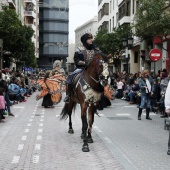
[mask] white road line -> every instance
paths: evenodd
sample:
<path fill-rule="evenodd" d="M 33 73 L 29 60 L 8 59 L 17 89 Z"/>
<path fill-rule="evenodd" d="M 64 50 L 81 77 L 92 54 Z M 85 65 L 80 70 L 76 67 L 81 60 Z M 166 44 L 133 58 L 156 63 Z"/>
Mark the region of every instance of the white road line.
<path fill-rule="evenodd" d="M 36 112 L 36 109 L 34 109 L 34 112 Z"/>
<path fill-rule="evenodd" d="M 28 123 L 27 126 L 31 126 L 31 123 Z"/>
<path fill-rule="evenodd" d="M 43 112 L 46 110 L 42 109 Z"/>
<path fill-rule="evenodd" d="M 121 108 L 136 108 L 138 106 L 124 106 Z"/>
<path fill-rule="evenodd" d="M 37 138 L 37 140 L 41 140 L 42 138 L 42 136 L 38 135 Z"/>
<path fill-rule="evenodd" d="M 32 119 L 28 120 L 31 122 L 34 120 Z"/>
<path fill-rule="evenodd" d="M 34 155 L 33 158 L 33 163 L 39 163 L 39 156 L 38 155 Z"/>
<path fill-rule="evenodd" d="M 12 162 L 10 163 L 15 164 L 19 162 L 20 156 L 14 156 Z"/>
<path fill-rule="evenodd" d="M 151 115 L 155 116 L 157 114 L 153 113 L 148 114 Z M 142 113 L 142 115 L 146 115 L 146 113 Z"/>
<path fill-rule="evenodd" d="M 24 144 L 19 144 L 18 147 L 17 151 L 18 150 L 23 150 L 24 146 Z"/>
<path fill-rule="evenodd" d="M 104 137 L 104 139 L 105 139 L 107 143 L 111 144 L 112 142 L 108 137 Z"/>
<path fill-rule="evenodd" d="M 42 133 L 43 131 L 43 129 L 38 129 L 38 132 Z"/>
<path fill-rule="evenodd" d="M 56 117 L 59 117 L 61 115 L 56 115 Z"/>
<path fill-rule="evenodd" d="M 13 106 L 13 108 L 18 108 L 16 109 L 20 108 L 21 109 L 26 108 L 22 106 Z"/>
<path fill-rule="evenodd" d="M 115 115 L 119 116 L 130 116 L 130 114 L 126 113 L 120 113 Z"/>
<path fill-rule="evenodd" d="M 95 125 L 94 124 L 93 128 L 96 129 L 97 132 L 103 132 Z"/>
<path fill-rule="evenodd" d="M 42 115 L 41 118 L 44 118 L 44 115 Z"/>
<path fill-rule="evenodd" d="M 45 121 L 43 120 L 45 119 L 40 119 L 41 122 Z"/>
<path fill-rule="evenodd" d="M 35 112 L 31 113 L 34 114 L 35 114 Z"/>
<path fill-rule="evenodd" d="M 106 115 L 102 114 L 99 113 L 99 116 L 103 117 L 104 116 Z M 96 114 L 94 115 L 98 117 L 98 115 L 96 115 Z"/>
<path fill-rule="evenodd" d="M 24 133 L 25 132 L 28 133 L 29 131 L 29 129 L 25 129 Z"/>
<path fill-rule="evenodd" d="M 34 118 L 36 116 L 31 116 L 31 118 Z"/>
<path fill-rule="evenodd" d="M 40 150 L 41 146 L 41 144 L 36 144 L 35 146 L 35 150 Z"/>
<path fill-rule="evenodd" d="M 41 115 L 42 113 L 42 115 L 46 113 L 42 112 Z"/>
<path fill-rule="evenodd" d="M 43 123 L 40 123 L 39 126 L 43 126 Z"/>
<path fill-rule="evenodd" d="M 22 136 L 21 140 L 26 140 L 27 138 L 27 136 Z"/>

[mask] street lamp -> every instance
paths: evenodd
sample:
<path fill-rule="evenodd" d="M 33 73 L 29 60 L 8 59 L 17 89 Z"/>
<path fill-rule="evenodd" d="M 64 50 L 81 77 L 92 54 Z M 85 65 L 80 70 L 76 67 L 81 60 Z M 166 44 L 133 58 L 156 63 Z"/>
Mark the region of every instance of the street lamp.
<path fill-rule="evenodd" d="M 126 68 L 127 66 L 126 70 L 127 74 L 129 71 L 129 62 L 128 64 L 129 60 L 129 56 L 128 52 L 129 54 L 129 49 L 131 49 L 133 44 L 133 39 L 132 34 L 131 32 L 128 36 L 127 34 L 127 37 L 125 37 L 122 39 L 123 47 L 126 48 L 126 63 L 127 61 Z"/>

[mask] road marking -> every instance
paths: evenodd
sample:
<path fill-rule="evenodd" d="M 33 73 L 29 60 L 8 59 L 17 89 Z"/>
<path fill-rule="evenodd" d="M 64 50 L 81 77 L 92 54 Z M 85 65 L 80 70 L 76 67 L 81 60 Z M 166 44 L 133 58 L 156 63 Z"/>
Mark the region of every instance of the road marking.
<path fill-rule="evenodd" d="M 38 129 L 38 132 L 41 132 L 39 133 L 43 132 L 43 129 Z"/>
<path fill-rule="evenodd" d="M 35 150 L 40 150 L 41 146 L 41 144 L 36 144 L 35 146 Z"/>
<path fill-rule="evenodd" d="M 41 114 L 45 114 L 43 111 Z"/>
<path fill-rule="evenodd" d="M 39 156 L 38 155 L 34 155 L 33 158 L 33 163 L 39 163 Z"/>
<path fill-rule="evenodd" d="M 43 112 L 46 110 L 42 109 Z"/>
<path fill-rule="evenodd" d="M 31 118 L 34 118 L 36 116 L 31 116 Z"/>
<path fill-rule="evenodd" d="M 26 107 L 20 106 L 13 106 L 13 108 L 18 108 L 22 109 Z"/>
<path fill-rule="evenodd" d="M 148 114 L 151 115 L 155 116 L 157 114 L 153 113 Z M 146 113 L 142 113 L 142 115 L 146 115 Z"/>
<path fill-rule="evenodd" d="M 43 123 L 40 123 L 39 126 L 43 126 Z"/>
<path fill-rule="evenodd" d="M 98 131 L 99 132 L 103 132 L 95 125 L 92 127 Z"/>
<path fill-rule="evenodd" d="M 38 135 L 37 138 L 37 140 L 41 140 L 42 138 L 42 136 Z"/>
<path fill-rule="evenodd" d="M 44 118 L 44 115 L 42 115 L 41 118 Z"/>
<path fill-rule="evenodd" d="M 26 140 L 27 138 L 27 136 L 22 136 L 21 140 Z"/>
<path fill-rule="evenodd" d="M 130 114 L 126 113 L 120 113 L 115 115 L 119 116 L 130 116 Z"/>
<path fill-rule="evenodd" d="M 31 126 L 31 123 L 28 123 L 27 126 Z"/>
<path fill-rule="evenodd" d="M 34 114 L 35 114 L 35 112 L 31 113 Z"/>
<path fill-rule="evenodd" d="M 104 139 L 105 139 L 107 143 L 111 144 L 112 142 L 108 137 L 104 137 Z"/>
<path fill-rule="evenodd" d="M 36 109 L 34 109 L 34 112 L 36 112 Z"/>
<path fill-rule="evenodd" d="M 34 120 L 32 119 L 28 120 L 31 122 Z"/>
<path fill-rule="evenodd" d="M 61 115 L 56 115 L 56 117 L 59 117 Z"/>
<path fill-rule="evenodd" d="M 40 119 L 41 122 L 45 121 L 43 120 L 45 119 Z"/>
<path fill-rule="evenodd" d="M 121 108 L 136 108 L 138 106 L 124 106 Z"/>
<path fill-rule="evenodd" d="M 12 162 L 10 163 L 14 164 L 19 162 L 20 156 L 14 156 Z"/>
<path fill-rule="evenodd" d="M 101 117 L 106 115 L 102 114 L 99 113 L 99 116 L 101 116 Z M 95 114 L 95 116 L 98 116 L 98 115 Z"/>
<path fill-rule="evenodd" d="M 18 150 L 23 150 L 24 146 L 24 144 L 19 144 L 18 147 L 17 151 Z"/>
<path fill-rule="evenodd" d="M 25 129 L 25 132 L 28 133 L 29 131 L 29 129 Z"/>

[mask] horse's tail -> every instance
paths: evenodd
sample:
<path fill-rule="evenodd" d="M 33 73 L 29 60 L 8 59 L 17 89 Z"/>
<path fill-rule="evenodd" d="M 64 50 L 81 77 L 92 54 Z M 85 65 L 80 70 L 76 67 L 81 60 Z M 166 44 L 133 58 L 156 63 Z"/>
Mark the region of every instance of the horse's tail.
<path fill-rule="evenodd" d="M 68 107 L 69 103 L 65 103 L 65 104 L 60 114 L 60 120 L 67 119 L 70 113 L 71 115 L 72 111 L 72 109 L 75 113 L 76 105 L 77 103 L 74 102 L 72 107 L 69 111 L 68 109 L 69 105 Z"/>

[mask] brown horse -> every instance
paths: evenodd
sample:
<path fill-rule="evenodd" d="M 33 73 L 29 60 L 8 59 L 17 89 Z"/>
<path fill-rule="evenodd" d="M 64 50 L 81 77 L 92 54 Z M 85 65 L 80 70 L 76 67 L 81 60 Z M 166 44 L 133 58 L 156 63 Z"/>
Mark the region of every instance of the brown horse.
<path fill-rule="evenodd" d="M 72 126 L 72 119 L 71 121 L 72 110 L 75 110 L 77 102 L 78 104 L 79 102 L 81 109 L 82 129 L 82 134 L 81 136 L 84 142 L 82 150 L 84 152 L 89 152 L 88 142 L 89 143 L 93 143 L 93 140 L 91 135 L 92 125 L 94 121 L 94 115 L 96 111 L 98 103 L 104 91 L 104 87 L 101 84 L 100 76 L 105 76 L 106 79 L 109 73 L 108 70 L 108 66 L 107 61 L 110 56 L 104 56 L 106 55 L 100 53 L 96 53 L 93 57 L 91 61 L 89 62 L 85 71 L 76 77 L 72 87 L 71 95 L 69 103 L 65 103 L 65 104 L 60 115 L 60 119 L 66 119 L 69 115 L 69 129 L 68 133 L 74 133 Z M 67 94 L 68 89 L 67 87 L 66 92 Z M 87 116 L 87 110 L 88 112 L 88 119 Z"/>

